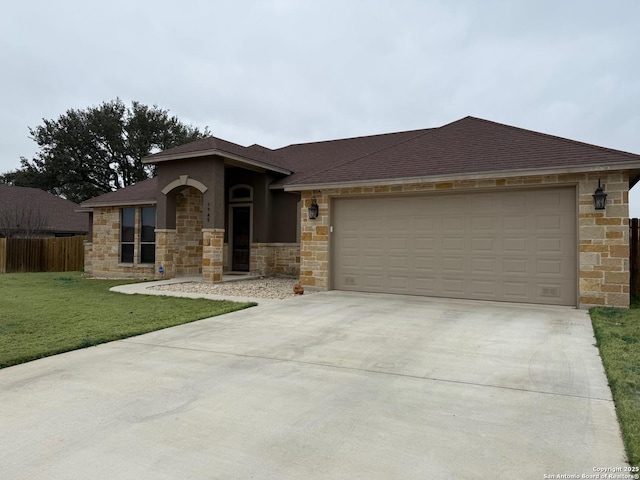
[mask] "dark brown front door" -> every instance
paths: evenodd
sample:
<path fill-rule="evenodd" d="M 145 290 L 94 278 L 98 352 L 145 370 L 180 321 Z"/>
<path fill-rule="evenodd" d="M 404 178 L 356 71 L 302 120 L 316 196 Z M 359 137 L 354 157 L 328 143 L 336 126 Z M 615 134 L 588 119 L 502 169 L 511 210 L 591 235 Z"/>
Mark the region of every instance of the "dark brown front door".
<path fill-rule="evenodd" d="M 250 271 L 250 206 L 242 206 L 240 207 L 232 207 L 232 219 L 233 223 L 232 230 L 232 271 Z"/>

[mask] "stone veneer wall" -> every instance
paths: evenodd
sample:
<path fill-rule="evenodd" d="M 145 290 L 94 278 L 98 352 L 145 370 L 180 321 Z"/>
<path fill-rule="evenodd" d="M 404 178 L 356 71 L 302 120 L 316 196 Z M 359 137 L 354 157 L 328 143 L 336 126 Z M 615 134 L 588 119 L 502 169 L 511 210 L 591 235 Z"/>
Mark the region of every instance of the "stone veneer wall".
<path fill-rule="evenodd" d="M 83 241 L 84 251 L 84 273 L 91 274 L 92 270 L 93 247 L 93 243 L 87 240 Z"/>
<path fill-rule="evenodd" d="M 223 268 L 224 234 L 224 229 L 202 229 L 203 241 L 202 276 L 204 281 L 215 282 L 222 282 Z"/>
<path fill-rule="evenodd" d="M 578 228 L 579 256 L 578 260 L 579 278 L 579 307 L 584 308 L 600 305 L 619 307 L 630 307 L 629 260 L 628 197 L 629 181 L 627 172 L 604 172 L 585 174 L 566 174 L 428 183 L 407 183 L 402 185 L 342 188 L 302 192 L 302 202 L 300 263 L 300 281 L 302 285 L 329 289 L 329 257 L 330 198 L 379 194 L 394 194 L 440 192 L 495 188 L 574 185 L 578 185 Z M 598 179 L 602 180 L 603 188 L 607 195 L 607 209 L 600 211 L 594 209 L 592 196 L 598 184 Z M 317 220 L 309 220 L 307 212 L 312 194 L 316 197 L 320 210 Z"/>
<path fill-rule="evenodd" d="M 203 225 L 202 214 L 202 194 L 196 189 L 192 187 L 188 187 L 177 195 L 176 200 L 176 235 L 175 239 L 176 243 L 177 254 L 175 258 L 175 265 L 176 275 L 180 276 L 185 275 L 199 275 L 202 271 L 202 229 Z"/>
<path fill-rule="evenodd" d="M 252 243 L 250 251 L 250 266 L 252 274 L 270 276 L 289 276 L 298 277 L 300 270 L 300 244 L 296 243 Z"/>
<path fill-rule="evenodd" d="M 163 279 L 174 278 L 176 275 L 176 269 L 175 264 L 177 252 L 176 247 L 176 229 L 156 229 L 156 253 L 155 257 L 156 261 L 155 268 L 155 279 Z M 159 269 L 162 265 L 163 271 L 162 275 L 159 273 Z"/>
<path fill-rule="evenodd" d="M 138 249 L 140 233 L 139 208 L 136 208 L 136 215 L 134 239 L 135 245 L 133 265 L 120 263 L 120 207 L 115 207 L 94 208 L 93 221 L 93 235 L 91 247 L 91 259 L 85 258 L 85 262 L 91 265 L 91 275 L 97 277 L 133 277 L 137 278 L 154 277 L 154 265 L 146 264 L 138 264 L 139 254 Z M 87 253 L 88 247 L 84 247 Z"/>

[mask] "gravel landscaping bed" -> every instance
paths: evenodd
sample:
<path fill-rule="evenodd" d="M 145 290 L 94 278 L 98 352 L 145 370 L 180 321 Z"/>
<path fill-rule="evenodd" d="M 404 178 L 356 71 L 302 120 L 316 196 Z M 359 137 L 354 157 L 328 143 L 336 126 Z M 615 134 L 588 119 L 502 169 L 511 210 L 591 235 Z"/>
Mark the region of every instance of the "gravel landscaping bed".
<path fill-rule="evenodd" d="M 296 279 L 286 278 L 262 278 L 260 279 L 242 280 L 218 283 L 192 282 L 165 285 L 149 287 L 154 290 L 195 293 L 248 297 L 272 299 L 283 299 L 295 296 L 293 288 L 297 281 Z M 306 289 L 304 295 L 315 293 Z"/>

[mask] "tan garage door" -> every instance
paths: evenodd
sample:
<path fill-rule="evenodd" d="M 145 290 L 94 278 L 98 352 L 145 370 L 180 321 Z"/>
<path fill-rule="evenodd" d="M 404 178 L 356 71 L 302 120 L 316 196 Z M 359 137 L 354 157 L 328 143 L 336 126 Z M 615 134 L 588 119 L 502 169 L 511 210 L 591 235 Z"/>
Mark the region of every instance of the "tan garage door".
<path fill-rule="evenodd" d="M 332 205 L 332 273 L 333 289 L 345 290 L 562 305 L 576 305 L 576 196 L 574 188 L 545 188 L 513 191 L 367 198 L 336 198 Z"/>

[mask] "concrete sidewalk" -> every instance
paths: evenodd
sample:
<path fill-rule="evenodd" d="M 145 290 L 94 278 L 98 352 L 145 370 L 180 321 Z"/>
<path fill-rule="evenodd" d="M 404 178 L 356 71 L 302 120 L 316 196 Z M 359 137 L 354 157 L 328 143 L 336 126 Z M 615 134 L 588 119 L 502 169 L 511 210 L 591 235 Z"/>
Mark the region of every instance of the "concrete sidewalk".
<path fill-rule="evenodd" d="M 595 466 L 625 466 L 625 456 L 613 404 L 586 312 L 569 308 L 352 293 L 331 291 L 270 303 L 225 315 L 0 370 L 0 468 L 5 479 L 250 479 L 286 478 L 323 479 L 542 479 L 546 475 L 591 475 Z"/>

